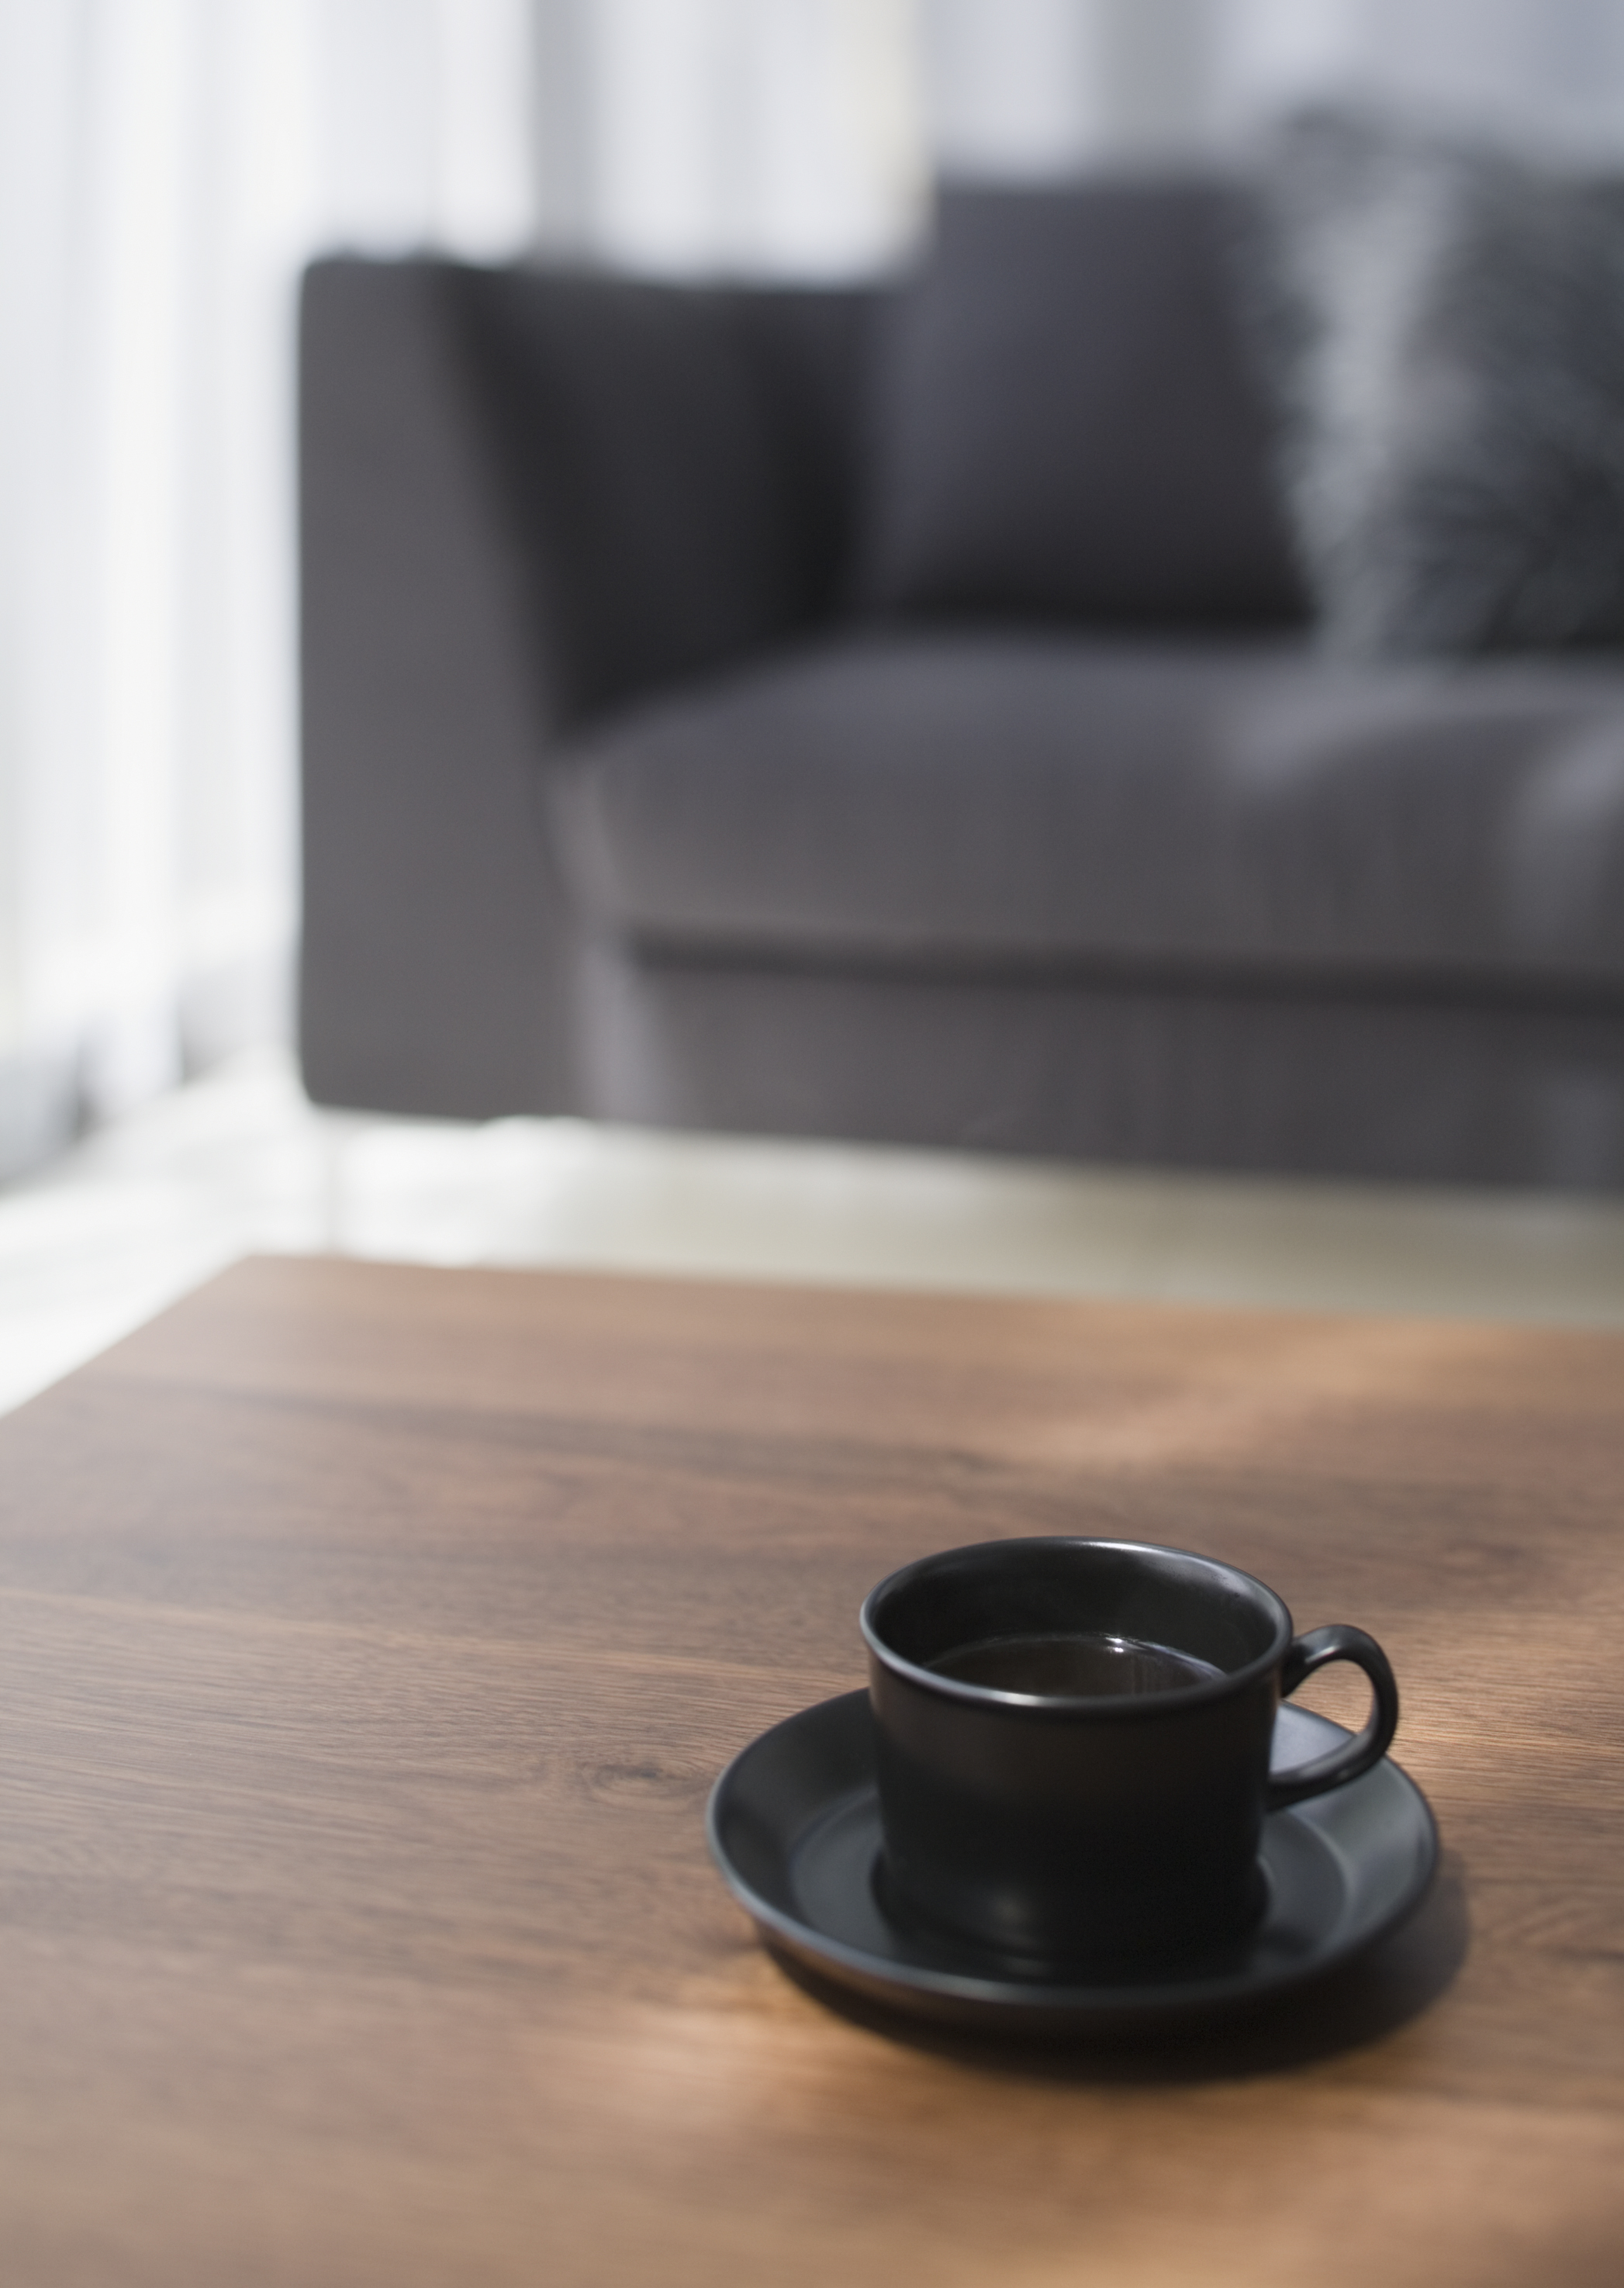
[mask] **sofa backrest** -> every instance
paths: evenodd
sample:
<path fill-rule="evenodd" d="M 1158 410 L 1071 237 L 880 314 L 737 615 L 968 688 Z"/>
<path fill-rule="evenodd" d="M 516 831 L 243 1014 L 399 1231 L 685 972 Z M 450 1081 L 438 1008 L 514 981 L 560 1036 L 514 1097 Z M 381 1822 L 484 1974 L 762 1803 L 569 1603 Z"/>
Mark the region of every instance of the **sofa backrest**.
<path fill-rule="evenodd" d="M 836 290 L 668 284 L 529 264 L 487 270 L 450 262 L 325 263 L 305 306 L 306 476 L 325 449 L 308 421 L 357 330 L 345 314 L 387 270 L 412 292 L 459 383 L 450 392 L 524 585 L 541 722 L 555 732 L 800 637 L 836 618 L 942 617 L 1198 628 L 1290 622 L 1305 608 L 1272 478 L 1269 409 L 1248 361 L 1232 293 L 1232 194 L 1221 184 L 1148 179 L 947 191 L 930 244 L 904 278 Z M 385 395 L 412 385 L 372 356 L 366 385 Z"/>
<path fill-rule="evenodd" d="M 535 587 L 537 625 L 545 627 L 551 715 L 563 726 L 769 646 L 832 615 L 841 604 L 854 540 L 866 361 L 875 290 L 666 285 L 592 272 L 519 268 L 450 273 L 495 479 Z"/>

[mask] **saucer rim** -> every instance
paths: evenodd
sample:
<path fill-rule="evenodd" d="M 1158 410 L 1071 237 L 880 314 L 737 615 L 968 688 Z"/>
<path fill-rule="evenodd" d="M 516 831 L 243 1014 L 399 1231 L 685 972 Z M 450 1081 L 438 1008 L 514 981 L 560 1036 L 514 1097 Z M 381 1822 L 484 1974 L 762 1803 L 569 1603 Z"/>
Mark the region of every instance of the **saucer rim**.
<path fill-rule="evenodd" d="M 1335 1922 L 1327 1927 L 1326 1944 L 1300 1959 L 1261 1972 L 1254 1964 L 1196 1977 L 1049 1983 L 989 1972 L 981 1974 L 879 1956 L 831 1935 L 762 1897 L 731 1862 L 720 1832 L 728 1798 L 741 1768 L 778 1734 L 836 1718 L 836 1712 L 869 1702 L 861 1688 L 809 1705 L 760 1733 L 731 1760 L 711 1788 L 705 1828 L 711 1855 L 726 1887 L 754 1922 L 770 1952 L 786 1952 L 815 1974 L 908 2015 L 1025 2034 L 1147 2031 L 1271 2002 L 1321 1980 L 1379 1943 L 1415 1913 L 1436 1877 L 1440 1848 L 1436 1818 L 1419 1784 L 1390 1756 L 1342 1788 L 1267 1815 L 1264 1836 L 1285 1822 L 1318 1830 L 1328 1801 L 1395 1781 L 1415 1829 L 1416 1866 L 1402 1890 L 1381 1915 L 1337 1935 Z M 1333 1743 L 1350 1735 L 1331 1720 L 1284 1703 L 1279 1715 Z M 875 1794 L 871 1779 L 830 1795 L 819 1817 L 830 1819 L 842 1806 Z M 905 1946 L 907 1930 L 890 1923 Z M 1321 1837 L 1318 1847 L 1339 1855 Z"/>

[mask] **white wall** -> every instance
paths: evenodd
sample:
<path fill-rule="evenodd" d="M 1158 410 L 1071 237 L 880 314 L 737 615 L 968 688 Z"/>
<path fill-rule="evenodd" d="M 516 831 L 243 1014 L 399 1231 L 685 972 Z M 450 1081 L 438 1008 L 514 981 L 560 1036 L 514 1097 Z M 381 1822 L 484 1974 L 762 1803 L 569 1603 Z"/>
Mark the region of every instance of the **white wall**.
<path fill-rule="evenodd" d="M 1620 0 L 923 0 L 922 25 L 932 148 L 953 170 L 1011 177 L 1057 172 L 1097 160 L 1233 147 L 1269 115 L 1308 99 L 1354 95 L 1477 123 L 1517 139 L 1567 150 L 1616 155 L 1624 149 L 1624 6 Z"/>

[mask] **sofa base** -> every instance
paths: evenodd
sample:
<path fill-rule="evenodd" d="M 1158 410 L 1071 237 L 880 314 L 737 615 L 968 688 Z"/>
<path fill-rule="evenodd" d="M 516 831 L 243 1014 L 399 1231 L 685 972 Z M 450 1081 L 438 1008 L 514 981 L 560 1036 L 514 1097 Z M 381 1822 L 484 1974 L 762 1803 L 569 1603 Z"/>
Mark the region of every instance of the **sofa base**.
<path fill-rule="evenodd" d="M 1624 1185 L 1624 1017 L 1603 1008 L 1151 982 L 983 982 L 632 959 L 605 949 L 582 964 L 581 1040 L 592 1044 L 581 1108 L 595 1116 L 670 1127 L 891 1142 L 1099 1161 L 1357 1178 L 1588 1189 Z"/>

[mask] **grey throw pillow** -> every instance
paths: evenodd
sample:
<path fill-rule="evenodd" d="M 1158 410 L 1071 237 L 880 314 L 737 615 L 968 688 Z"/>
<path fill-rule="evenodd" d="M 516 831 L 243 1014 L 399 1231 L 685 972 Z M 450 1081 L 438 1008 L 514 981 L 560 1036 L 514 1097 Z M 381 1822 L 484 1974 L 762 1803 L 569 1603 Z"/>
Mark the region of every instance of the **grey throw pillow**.
<path fill-rule="evenodd" d="M 1282 131 L 1262 176 L 1260 314 L 1284 408 L 1286 489 L 1297 540 L 1330 646 L 1353 655 L 1422 655 L 1624 643 L 1624 185 L 1548 171 L 1504 154 L 1343 114 L 1303 117 Z"/>
<path fill-rule="evenodd" d="M 1229 254 L 1237 202 L 1226 181 L 1144 177 L 1029 187 L 951 186 L 940 197 L 935 239 L 919 271 L 897 297 L 879 359 L 867 534 L 859 576 L 859 601 L 875 611 L 1160 624 L 1272 624 L 1303 617 L 1305 602 L 1274 480 L 1270 412 L 1234 304 Z"/>

